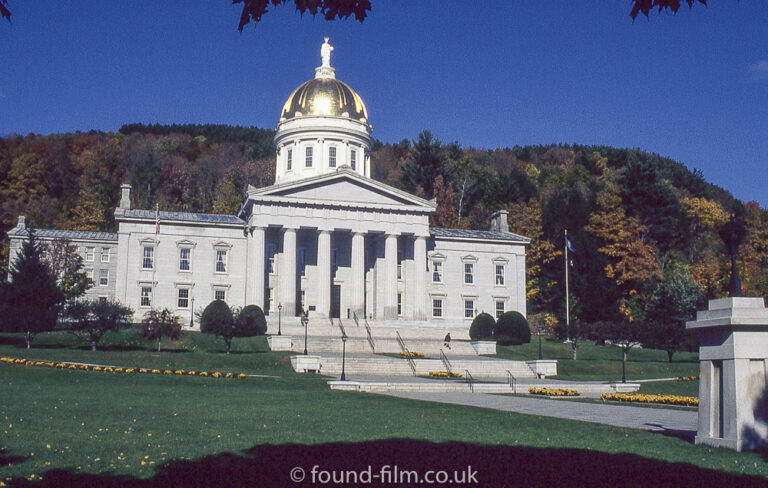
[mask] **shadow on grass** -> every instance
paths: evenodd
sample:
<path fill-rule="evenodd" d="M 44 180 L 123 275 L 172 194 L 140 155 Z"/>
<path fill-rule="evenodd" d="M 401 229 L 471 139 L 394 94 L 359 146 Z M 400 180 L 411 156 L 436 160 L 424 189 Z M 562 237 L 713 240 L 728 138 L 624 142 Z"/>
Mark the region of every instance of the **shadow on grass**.
<path fill-rule="evenodd" d="M 456 473 L 459 482 L 435 483 L 431 486 L 487 486 L 491 487 L 542 486 L 608 486 L 612 487 L 661 486 L 768 486 L 768 480 L 759 477 L 731 474 L 697 467 L 689 464 L 664 462 L 629 454 L 613 454 L 577 449 L 553 449 L 478 445 L 458 442 L 442 443 L 402 439 L 355 443 L 336 443 L 316 445 L 259 445 L 239 454 L 223 453 L 192 461 L 173 461 L 160 467 L 152 478 L 142 479 L 106 474 L 99 475 L 79 474 L 58 470 L 43 473 L 41 482 L 32 483 L 22 479 L 13 480 L 9 486 L 80 487 L 172 487 L 337 486 L 425 486 L 407 478 L 395 478 L 412 471 L 423 477 L 431 470 L 446 472 L 452 482 Z M 348 476 L 344 484 L 338 476 Z M 474 473 L 474 478 L 467 478 L 468 473 Z M 390 473 L 388 479 L 381 473 Z"/>
<path fill-rule="evenodd" d="M 109 345 L 97 345 L 97 352 L 119 351 L 123 352 L 130 351 L 138 351 L 147 350 L 146 346 L 124 345 L 111 344 Z M 74 349 L 85 351 L 91 351 L 91 345 L 82 345 L 77 347 Z"/>
<path fill-rule="evenodd" d="M 9 450 L 0 447 L 0 466 L 7 466 L 15 463 L 19 463 L 29 458 L 27 456 L 11 455 L 8 454 Z"/>

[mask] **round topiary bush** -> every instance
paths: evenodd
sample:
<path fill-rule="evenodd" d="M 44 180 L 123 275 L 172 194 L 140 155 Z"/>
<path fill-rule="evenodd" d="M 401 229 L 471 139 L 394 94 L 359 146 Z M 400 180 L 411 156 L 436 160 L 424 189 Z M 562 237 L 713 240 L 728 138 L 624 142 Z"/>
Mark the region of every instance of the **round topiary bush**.
<path fill-rule="evenodd" d="M 265 317 L 261 308 L 255 305 L 248 305 L 240 311 L 235 322 L 235 337 L 248 337 L 260 335 L 265 335 L 267 331 L 267 325 Z"/>
<path fill-rule="evenodd" d="M 523 315 L 516 311 L 510 311 L 501 315 L 497 321 L 494 333 L 497 343 L 501 345 L 518 345 L 531 342 L 531 332 L 527 321 Z"/>
<path fill-rule="evenodd" d="M 481 313 L 474 318 L 470 327 L 469 332 L 470 337 L 473 341 L 489 339 L 492 339 L 495 325 L 495 320 L 489 313 Z"/>
<path fill-rule="evenodd" d="M 200 331 L 203 333 L 211 334 L 224 338 L 227 348 L 227 353 L 230 352 L 232 338 L 235 334 L 234 321 L 231 309 L 223 300 L 213 300 L 204 310 L 200 322 Z"/>

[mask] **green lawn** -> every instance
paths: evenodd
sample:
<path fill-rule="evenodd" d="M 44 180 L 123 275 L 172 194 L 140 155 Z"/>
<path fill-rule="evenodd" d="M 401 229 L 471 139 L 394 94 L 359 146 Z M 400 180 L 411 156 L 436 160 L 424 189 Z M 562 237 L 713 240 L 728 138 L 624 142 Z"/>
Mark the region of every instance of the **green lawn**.
<path fill-rule="evenodd" d="M 621 352 L 615 345 L 596 346 L 591 343 L 585 343 L 578 348 L 578 360 L 572 360 L 571 344 L 542 340 L 543 359 L 558 359 L 558 379 L 575 380 L 602 380 L 621 381 Z M 665 351 L 636 348 L 629 351 L 626 369 L 627 381 L 642 379 L 662 378 L 698 375 L 698 354 L 685 352 L 674 353 L 673 362 L 669 363 Z M 538 342 L 535 336 L 531 343 L 517 346 L 497 346 L 497 357 L 519 360 L 531 360 L 538 359 Z"/>
<path fill-rule="evenodd" d="M 261 463 L 260 457 L 296 456 L 338 463 L 366 455 L 369 462 L 424 461 L 447 458 L 453 462 L 468 460 L 500 476 L 511 458 L 536 459 L 558 477 L 576 459 L 584 467 L 594 462 L 596 473 L 604 463 L 638 466 L 638 480 L 646 469 L 662 473 L 694 470 L 686 477 L 720 476 L 698 468 L 768 477 L 768 466 L 760 455 L 692 445 L 689 440 L 636 430 L 458 406 L 433 404 L 368 394 L 330 391 L 321 376 L 294 374 L 289 365 L 290 353 L 270 353 L 265 338 L 235 339 L 233 355 L 223 355 L 224 342 L 191 332 L 159 355 L 127 333 L 105 338 L 105 350 L 90 352 L 63 332 L 40 336 L 32 350 L 25 350 L 19 336 L 0 334 L 0 356 L 87 362 L 110 365 L 228 371 L 279 376 L 261 378 L 231 379 L 107 373 L 0 364 L 0 464 L 6 484 L 12 476 L 56 479 L 62 469 L 79 477 L 89 472 L 104 477 L 128 476 L 125 486 L 131 486 L 131 477 L 146 478 L 171 473 L 199 473 L 202 478 L 221 475 L 220 469 L 237 479 L 236 468 L 247 485 L 249 466 Z M 275 462 L 273 470 L 288 471 L 287 461 Z M 91 480 L 90 485 L 105 484 L 105 478 Z M 517 351 L 504 351 L 507 358 Z M 603 358 L 592 362 L 610 362 Z"/>

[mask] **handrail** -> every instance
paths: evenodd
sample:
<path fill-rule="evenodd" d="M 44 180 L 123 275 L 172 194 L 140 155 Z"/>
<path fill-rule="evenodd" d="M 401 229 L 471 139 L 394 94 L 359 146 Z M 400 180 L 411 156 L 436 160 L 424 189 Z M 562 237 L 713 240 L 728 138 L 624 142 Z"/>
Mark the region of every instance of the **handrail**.
<path fill-rule="evenodd" d="M 415 363 L 411 355 L 398 331 L 396 329 L 396 337 L 399 345 L 406 358 L 414 376 L 416 376 L 416 370 Z"/>
<path fill-rule="evenodd" d="M 470 392 L 474 392 L 474 384 L 475 380 L 471 374 L 468 370 L 465 370 L 466 380 L 469 386 Z"/>
<path fill-rule="evenodd" d="M 373 352 L 375 353 L 375 344 L 372 337 L 371 330 L 366 318 L 364 316 L 364 320 L 368 342 Z M 352 314 L 355 322 L 358 327 L 359 325 L 359 321 L 357 315 L 353 310 Z"/>
<path fill-rule="evenodd" d="M 346 333 L 345 329 L 340 318 L 338 318 L 338 324 L 343 338 L 344 337 L 348 337 Z"/>
<path fill-rule="evenodd" d="M 516 393 L 516 385 L 517 381 L 515 377 L 512 374 L 510 370 L 506 370 L 508 377 L 509 386 L 513 389 L 513 393 Z"/>
<path fill-rule="evenodd" d="M 446 369 L 446 371 L 451 372 L 451 364 L 450 362 L 444 353 L 442 349 L 440 349 L 440 358 L 442 361 Z"/>

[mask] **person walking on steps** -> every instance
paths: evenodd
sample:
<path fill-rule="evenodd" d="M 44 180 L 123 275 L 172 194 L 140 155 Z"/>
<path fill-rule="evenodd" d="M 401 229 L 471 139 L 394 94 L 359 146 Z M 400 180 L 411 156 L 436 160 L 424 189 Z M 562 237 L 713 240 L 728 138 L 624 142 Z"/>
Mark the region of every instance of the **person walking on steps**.
<path fill-rule="evenodd" d="M 450 343 L 451 341 L 450 331 L 449 333 L 447 333 L 444 339 L 444 346 L 449 349 L 451 349 Z"/>

